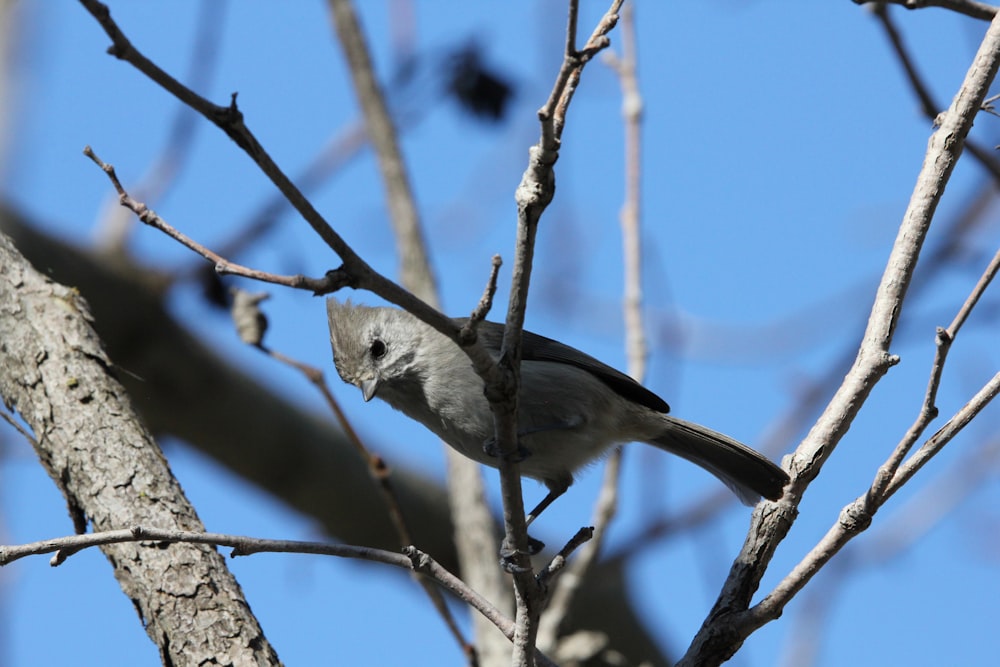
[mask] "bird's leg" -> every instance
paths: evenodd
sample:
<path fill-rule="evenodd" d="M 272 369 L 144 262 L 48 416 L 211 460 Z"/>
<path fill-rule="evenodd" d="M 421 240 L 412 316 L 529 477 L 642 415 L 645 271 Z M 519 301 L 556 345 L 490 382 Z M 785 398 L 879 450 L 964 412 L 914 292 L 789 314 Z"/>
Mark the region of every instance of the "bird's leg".
<path fill-rule="evenodd" d="M 549 492 L 526 516 L 526 527 L 530 526 L 535 519 L 569 488 L 570 483 L 562 480 L 558 481 L 551 480 L 546 482 Z M 534 555 L 541 552 L 544 547 L 545 543 L 530 536 L 530 533 L 527 537 L 529 555 Z M 501 560 L 505 565 L 505 569 L 509 567 L 514 550 L 506 543 L 501 546 Z"/>
<path fill-rule="evenodd" d="M 571 478 L 563 480 L 544 480 L 549 492 L 526 516 L 526 527 L 530 526 L 535 519 L 558 498 L 566 492 L 572 482 Z M 553 427 L 541 427 L 518 433 L 518 447 L 516 451 L 516 461 L 521 462 L 531 456 L 532 452 L 521 444 L 522 437 L 549 430 L 573 428 L 578 424 L 563 424 Z M 508 573 L 516 570 L 511 559 L 516 552 L 511 545 L 507 544 L 505 540 L 500 549 L 501 564 Z M 545 543 L 528 535 L 528 555 L 534 555 L 541 552 L 544 547 Z M 495 458 L 499 456 L 495 438 L 490 438 L 483 444 L 483 449 L 486 454 Z"/>
<path fill-rule="evenodd" d="M 562 481 L 557 482 L 552 481 L 545 483 L 549 490 L 548 494 L 530 511 L 526 518 L 526 525 L 529 526 L 546 509 L 557 499 L 566 492 L 569 487 L 569 483 Z"/>

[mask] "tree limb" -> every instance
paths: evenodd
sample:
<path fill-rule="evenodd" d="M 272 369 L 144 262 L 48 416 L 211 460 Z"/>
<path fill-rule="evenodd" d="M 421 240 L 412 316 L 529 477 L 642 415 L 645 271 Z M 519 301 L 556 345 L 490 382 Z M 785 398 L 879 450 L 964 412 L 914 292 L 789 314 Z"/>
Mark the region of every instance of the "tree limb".
<path fill-rule="evenodd" d="M 5 235 L 0 234 L 0 351 L 0 391 L 6 405 L 16 410 L 35 433 L 38 457 L 64 495 L 77 533 L 83 533 L 89 525 L 101 531 L 139 523 L 166 528 L 197 531 L 205 529 L 173 476 L 151 434 L 141 424 L 92 327 L 88 307 L 77 291 L 50 281 L 28 264 Z M 102 546 L 124 593 L 132 600 L 151 639 L 159 646 L 163 663 L 177 665 L 201 665 L 216 662 L 263 665 L 280 664 L 222 557 L 211 547 L 186 544 L 159 550 L 143 550 L 132 544 L 111 544 Z"/>
<path fill-rule="evenodd" d="M 930 139 L 924 162 L 887 263 L 853 367 L 817 422 L 792 456 L 788 465 L 792 478 L 783 499 L 775 504 L 764 503 L 756 509 L 744 547 L 734 563 L 720 596 L 679 665 L 717 665 L 732 656 L 749 634 L 781 613 L 781 605 L 770 607 L 767 614 L 748 613 L 747 608 L 778 543 L 784 538 L 797 515 L 797 509 L 803 493 L 846 432 L 876 384 L 898 360 L 889 350 L 907 291 L 932 219 L 977 114 L 1000 65 L 1000 19 L 994 18 L 962 84 L 948 111 L 941 115 L 939 125 Z M 863 524 L 868 518 L 845 515 L 845 520 L 855 525 Z"/>

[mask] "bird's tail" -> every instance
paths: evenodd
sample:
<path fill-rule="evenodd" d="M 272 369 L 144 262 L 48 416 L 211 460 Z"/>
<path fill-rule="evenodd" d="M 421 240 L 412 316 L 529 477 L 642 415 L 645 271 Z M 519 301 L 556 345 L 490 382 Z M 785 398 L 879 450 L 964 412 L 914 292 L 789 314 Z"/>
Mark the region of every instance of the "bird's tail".
<path fill-rule="evenodd" d="M 696 464 L 714 475 L 734 492 L 744 504 L 752 506 L 758 502 L 762 496 L 770 500 L 776 500 L 782 496 L 783 488 L 790 478 L 783 470 L 758 452 L 725 435 L 696 424 L 664 415 L 667 425 L 662 434 L 648 442 Z"/>

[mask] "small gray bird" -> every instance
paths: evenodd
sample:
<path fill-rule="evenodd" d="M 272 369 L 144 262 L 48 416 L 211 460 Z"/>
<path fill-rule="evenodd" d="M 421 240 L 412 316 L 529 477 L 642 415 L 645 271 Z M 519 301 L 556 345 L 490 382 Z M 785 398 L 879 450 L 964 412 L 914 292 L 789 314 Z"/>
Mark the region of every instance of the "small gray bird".
<path fill-rule="evenodd" d="M 753 505 L 763 496 L 772 500 L 780 498 L 789 475 L 768 459 L 735 440 L 705 427 L 669 416 L 667 403 L 626 375 L 567 345 L 524 331 L 518 415 L 519 444 L 524 456 L 520 463 L 521 474 L 545 483 L 550 493 L 529 515 L 529 522 L 571 485 L 575 471 L 620 444 L 633 441 L 645 442 L 695 463 L 720 479 L 747 505 Z M 499 464 L 490 449 L 494 433 L 493 416 L 484 393 L 483 381 L 474 371 L 466 354 L 453 341 L 402 309 L 343 304 L 330 297 L 327 306 L 334 360 L 341 379 L 360 388 L 366 402 L 376 396 L 425 426 L 463 455 L 494 468 Z M 484 321 L 478 327 L 479 340 L 494 357 L 499 356 L 504 326 Z"/>

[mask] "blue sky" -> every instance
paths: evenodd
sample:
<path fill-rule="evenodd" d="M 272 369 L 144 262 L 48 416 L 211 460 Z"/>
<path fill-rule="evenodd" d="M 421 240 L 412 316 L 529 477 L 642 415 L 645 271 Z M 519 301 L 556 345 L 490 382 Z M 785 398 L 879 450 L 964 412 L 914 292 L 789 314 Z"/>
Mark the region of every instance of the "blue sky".
<path fill-rule="evenodd" d="M 920 111 L 875 19 L 852 2 L 711 2 L 638 5 L 639 77 L 645 103 L 643 197 L 646 302 L 652 351 L 648 386 L 668 400 L 675 412 L 756 445 L 857 340 L 932 130 Z M 565 3 L 549 0 L 496 3 L 414 2 L 413 44 L 425 54 L 475 40 L 487 60 L 518 87 L 508 121 L 499 128 L 471 119 L 430 89 L 420 93 L 421 121 L 405 131 L 402 141 L 447 311 L 463 315 L 478 300 L 493 252 L 511 260 L 515 214 L 512 195 L 538 131 L 535 118 L 557 70 Z M 107 38 L 76 3 L 27 3 L 18 7 L 18 89 L 8 156 L 0 174 L 2 193 L 63 237 L 90 244 L 112 200 L 107 180 L 80 152 L 89 143 L 130 184 L 161 154 L 175 101 L 128 66 L 106 55 Z M 903 553 L 865 566 L 838 583 L 815 664 L 981 664 L 995 653 L 993 603 L 1000 594 L 996 540 L 1000 489 L 995 471 L 960 506 Z M 542 222 L 528 328 L 570 343 L 622 369 L 620 211 L 623 179 L 619 83 L 607 66 L 589 65 L 570 111 L 557 173 L 557 196 Z M 419 590 L 398 573 L 356 563 L 308 556 L 261 555 L 229 561 L 266 633 L 286 664 L 403 664 L 417 648 L 430 662 L 456 664 L 462 657 Z M 295 174 L 358 112 L 323 2 L 271 3 L 228 3 L 217 35 L 218 67 L 203 94 L 222 104 L 234 90 L 249 125 L 285 172 Z M 941 273 L 906 313 L 894 350 L 904 361 L 884 380 L 802 505 L 802 515 L 762 584 L 769 589 L 822 536 L 844 506 L 860 493 L 917 413 L 930 367 L 935 326 L 948 324 L 1000 239 L 996 220 L 984 225 L 967 248 L 968 264 Z M 91 550 L 52 570 L 43 556 L 0 570 L 1 664 L 105 665 L 116 655 L 123 664 L 157 664 L 157 655 L 99 552 Z M 631 561 L 629 579 L 649 628 L 667 648 L 681 650 L 702 621 L 742 540 L 750 512 L 734 504 L 723 520 L 695 536 L 658 545 Z M 199 121 L 190 162 L 156 211 L 208 246 L 226 239 L 274 192 L 229 139 Z M 163 442 L 170 464 L 209 530 L 274 537 L 320 539 L 317 527 L 179 443 Z M 397 266 L 375 161 L 365 152 L 312 197 L 317 207 L 368 262 L 390 276 Z M 25 444 L 6 429 L 0 473 L 3 542 L 24 542 L 71 533 L 63 501 Z M 610 537 L 611 550 L 636 533 L 649 517 L 676 510 L 717 487 L 710 477 L 683 463 L 636 446 L 627 449 L 622 514 Z M 957 90 L 986 25 L 938 9 L 893 13 L 943 109 Z M 199 4 L 111 2 L 115 18 L 138 48 L 179 79 L 186 76 Z M 443 455 L 433 437 L 381 404 L 362 404 L 356 389 L 336 383 L 337 396 L 389 462 L 443 478 Z M 198 300 L 195 287 L 180 286 L 171 297 L 174 313 L 213 346 L 287 396 L 320 410 L 320 401 L 299 377 L 239 345 L 226 321 Z M 303 293 L 271 288 L 269 345 L 332 371 L 323 303 Z M 976 314 L 952 351 L 939 402 L 943 418 L 953 414 L 998 368 L 996 321 L 984 310 Z M 242 261 L 269 271 L 318 275 L 339 263 L 302 221 L 288 214 L 275 234 Z M 999 413 L 993 405 L 876 518 L 876 525 L 855 544 L 860 562 L 921 488 L 948 474 L 997 429 Z M 748 641 L 733 665 L 782 664 L 802 616 L 811 613 L 804 597 Z M 537 530 L 552 545 L 588 521 L 601 474 L 593 469 L 548 513 Z M 967 156 L 957 168 L 927 243 L 939 245 L 945 224 L 982 187 L 982 172 Z M 392 72 L 392 2 L 369 2 L 359 9 L 381 76 Z M 138 229 L 131 245 L 138 258 L 159 269 L 191 264 L 190 253 L 152 230 Z M 1000 119 L 982 114 L 973 133 L 986 146 L 996 145 Z M 588 33 L 605 4 L 585 1 L 580 33 Z M 544 490 L 525 484 L 529 504 Z"/>

